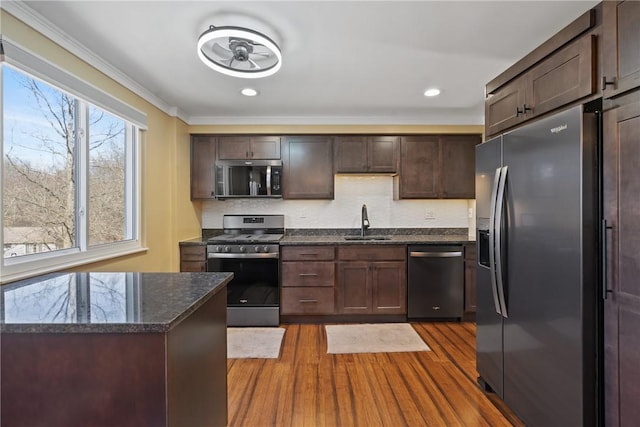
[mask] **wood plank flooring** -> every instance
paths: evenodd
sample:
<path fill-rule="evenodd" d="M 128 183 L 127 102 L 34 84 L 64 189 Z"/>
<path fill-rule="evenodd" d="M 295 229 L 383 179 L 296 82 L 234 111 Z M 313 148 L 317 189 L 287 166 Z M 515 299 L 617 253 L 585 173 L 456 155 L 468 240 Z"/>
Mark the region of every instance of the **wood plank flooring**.
<path fill-rule="evenodd" d="M 411 323 L 432 350 L 427 352 L 351 354 L 327 354 L 324 325 L 283 325 L 286 329 L 280 359 L 228 359 L 228 385 L 229 427 L 298 426 L 328 427 L 349 426 L 509 426 L 522 424 L 499 401 L 486 394 L 476 385 L 475 356 L 475 325 L 471 323 Z"/>

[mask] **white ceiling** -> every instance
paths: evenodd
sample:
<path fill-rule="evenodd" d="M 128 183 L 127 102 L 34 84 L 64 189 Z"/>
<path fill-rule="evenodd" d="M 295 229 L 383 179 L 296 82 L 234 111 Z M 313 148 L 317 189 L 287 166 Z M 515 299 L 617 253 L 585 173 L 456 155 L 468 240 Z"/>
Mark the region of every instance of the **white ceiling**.
<path fill-rule="evenodd" d="M 105 71 L 167 112 L 195 124 L 483 124 L 484 87 L 486 83 L 598 2 L 592 1 L 235 1 L 35 1 L 5 2 L 3 7 L 80 55 L 93 64 L 104 67 L 103 61 L 110 65 Z M 277 74 L 261 79 L 240 79 L 219 74 L 200 62 L 196 53 L 197 37 L 211 25 L 218 26 L 255 24 L 280 44 L 283 56 L 283 67 Z M 261 93 L 258 97 L 246 98 L 238 92 L 245 87 L 253 87 Z M 442 94 L 434 98 L 423 97 L 424 90 L 432 86 L 440 87 Z M 237 16 L 233 23 L 224 17 Z"/>

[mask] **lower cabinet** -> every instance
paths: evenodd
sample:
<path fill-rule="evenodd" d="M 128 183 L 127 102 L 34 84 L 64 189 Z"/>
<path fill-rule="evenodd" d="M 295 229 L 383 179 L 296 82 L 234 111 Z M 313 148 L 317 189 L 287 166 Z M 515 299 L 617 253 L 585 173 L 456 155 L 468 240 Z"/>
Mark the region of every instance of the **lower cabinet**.
<path fill-rule="evenodd" d="M 465 267 L 464 288 L 464 313 L 476 313 L 476 244 L 468 244 L 464 246 L 464 263 Z"/>
<path fill-rule="evenodd" d="M 406 280 L 406 246 L 378 246 L 350 245 L 338 247 L 338 276 L 336 292 L 336 313 L 341 314 L 406 314 L 407 291 Z"/>
<path fill-rule="evenodd" d="M 281 250 L 281 304 L 280 311 L 282 315 L 327 315 L 334 314 L 335 286 L 335 248 L 331 246 L 283 246 Z"/>
<path fill-rule="evenodd" d="M 180 245 L 180 272 L 206 272 L 207 268 L 206 247 L 204 244 L 200 245 L 188 244 L 190 245 Z"/>

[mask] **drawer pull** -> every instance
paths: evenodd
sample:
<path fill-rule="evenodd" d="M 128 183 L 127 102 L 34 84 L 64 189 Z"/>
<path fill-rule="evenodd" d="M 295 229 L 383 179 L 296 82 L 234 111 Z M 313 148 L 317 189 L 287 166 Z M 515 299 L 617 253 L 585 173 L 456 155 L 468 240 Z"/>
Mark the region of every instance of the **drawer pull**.
<path fill-rule="evenodd" d="M 318 256 L 318 253 L 302 253 L 299 255 L 304 256 Z"/>
<path fill-rule="evenodd" d="M 318 274 L 316 273 L 299 273 L 299 276 L 304 277 L 311 277 L 318 276 Z"/>
<path fill-rule="evenodd" d="M 316 303 L 319 301 L 316 299 L 300 299 L 299 302 L 302 303 Z"/>

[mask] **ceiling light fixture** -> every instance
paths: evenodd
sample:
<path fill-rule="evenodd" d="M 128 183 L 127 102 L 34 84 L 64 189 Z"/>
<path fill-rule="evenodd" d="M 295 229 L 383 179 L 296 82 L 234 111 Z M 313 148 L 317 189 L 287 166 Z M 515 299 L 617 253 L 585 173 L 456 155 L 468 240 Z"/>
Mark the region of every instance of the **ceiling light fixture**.
<path fill-rule="evenodd" d="M 250 97 L 257 96 L 259 92 L 255 89 L 251 88 L 245 88 L 241 90 L 241 93 L 242 95 Z"/>
<path fill-rule="evenodd" d="M 229 26 L 219 27 L 212 26 L 200 35 L 197 45 L 197 54 L 205 65 L 223 74 L 243 78 L 259 78 L 272 75 L 280 69 L 282 64 L 282 55 L 279 47 L 273 40 L 261 33 L 247 28 Z"/>
<path fill-rule="evenodd" d="M 424 96 L 428 97 L 432 97 L 436 96 L 440 94 L 440 90 L 436 88 L 430 88 L 432 89 L 428 89 L 424 92 Z"/>

